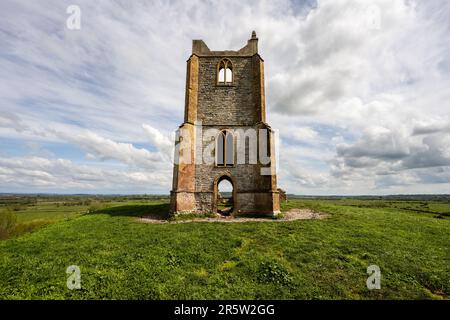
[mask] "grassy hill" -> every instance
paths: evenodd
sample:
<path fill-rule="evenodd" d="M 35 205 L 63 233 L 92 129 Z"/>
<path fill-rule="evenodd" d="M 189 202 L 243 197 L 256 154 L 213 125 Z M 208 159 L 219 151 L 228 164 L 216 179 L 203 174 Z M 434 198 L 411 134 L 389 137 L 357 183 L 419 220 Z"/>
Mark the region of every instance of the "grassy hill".
<path fill-rule="evenodd" d="M 205 222 L 153 224 L 139 222 L 137 217 L 147 214 L 165 214 L 168 210 L 167 200 L 129 199 L 122 200 L 114 198 L 98 203 L 79 203 L 73 206 L 55 205 L 62 200 L 47 200 L 23 207 L 15 212 L 22 224 L 29 213 L 30 224 L 38 218 L 40 209 L 48 222 L 34 230 L 0 242 L 0 299 L 430 299 L 450 298 L 450 220 L 448 216 L 450 204 L 443 202 L 402 200 L 314 199 L 297 199 L 283 205 L 283 210 L 294 208 L 309 208 L 329 214 L 329 218 L 321 220 L 302 220 L 287 222 L 210 223 Z M 381 270 L 381 290 L 366 289 L 367 266 L 377 264 Z M 81 290 L 68 290 L 66 268 L 75 264 L 81 268 Z M 41 205 L 48 205 L 45 211 Z M 50 214 L 50 209 L 57 213 Z"/>

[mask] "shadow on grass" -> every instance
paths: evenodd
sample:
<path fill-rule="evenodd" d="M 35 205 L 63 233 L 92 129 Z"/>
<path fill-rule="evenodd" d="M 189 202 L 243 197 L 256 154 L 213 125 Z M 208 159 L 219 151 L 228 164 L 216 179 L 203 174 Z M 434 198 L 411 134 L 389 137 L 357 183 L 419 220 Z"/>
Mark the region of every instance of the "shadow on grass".
<path fill-rule="evenodd" d="M 111 216 L 120 216 L 139 217 L 150 216 L 154 219 L 166 220 L 169 216 L 169 204 L 153 204 L 133 205 L 129 205 L 119 206 L 103 209 L 89 213 L 92 214 L 107 214 Z"/>

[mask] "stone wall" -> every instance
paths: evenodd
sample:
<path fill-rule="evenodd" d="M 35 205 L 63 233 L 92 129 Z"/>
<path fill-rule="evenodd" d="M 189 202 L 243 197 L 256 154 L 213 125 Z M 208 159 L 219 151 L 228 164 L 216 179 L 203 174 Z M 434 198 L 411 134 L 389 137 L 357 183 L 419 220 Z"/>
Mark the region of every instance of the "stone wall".
<path fill-rule="evenodd" d="M 217 78 L 217 66 L 223 57 L 201 57 L 199 60 L 199 76 L 198 95 L 197 120 L 202 121 L 203 125 L 246 126 L 253 125 L 257 120 L 257 111 L 254 106 L 255 106 L 253 87 L 252 59 L 248 57 L 238 57 L 226 58 L 232 62 L 233 70 L 233 83 L 230 85 L 220 85 L 216 84 Z"/>

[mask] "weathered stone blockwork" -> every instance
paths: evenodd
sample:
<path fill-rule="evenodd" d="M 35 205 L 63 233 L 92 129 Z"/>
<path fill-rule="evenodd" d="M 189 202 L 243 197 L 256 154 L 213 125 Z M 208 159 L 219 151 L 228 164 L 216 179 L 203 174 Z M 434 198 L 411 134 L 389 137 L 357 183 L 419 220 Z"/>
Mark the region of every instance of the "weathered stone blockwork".
<path fill-rule="evenodd" d="M 202 40 L 193 40 L 193 52 L 187 63 L 185 119 L 179 129 L 188 130 L 197 140 L 195 123 L 201 121 L 203 131 L 213 128 L 220 130 L 227 129 L 252 129 L 270 128 L 265 122 L 264 71 L 262 58 L 258 55 L 257 46 L 258 40 L 254 32 L 247 45 L 238 51 L 211 51 Z M 171 212 L 175 214 L 192 212 L 203 213 L 217 212 L 217 186 L 220 179 L 224 177 L 231 181 L 233 186 L 234 213 L 277 214 L 279 210 L 279 198 L 276 183 L 276 175 L 261 175 L 262 164 L 236 164 L 231 167 L 219 167 L 214 164 L 193 164 L 174 164 L 173 187 L 171 194 Z M 218 66 L 222 59 L 226 59 L 232 63 L 233 82 L 226 85 L 217 84 Z M 195 149 L 195 138 L 191 142 L 191 157 L 199 157 Z M 204 151 L 211 140 L 201 142 Z M 271 156 L 272 166 L 275 166 L 275 156 L 272 151 Z M 273 151 L 273 139 L 270 139 L 272 149 Z M 248 154 L 248 144 L 245 152 Z"/>

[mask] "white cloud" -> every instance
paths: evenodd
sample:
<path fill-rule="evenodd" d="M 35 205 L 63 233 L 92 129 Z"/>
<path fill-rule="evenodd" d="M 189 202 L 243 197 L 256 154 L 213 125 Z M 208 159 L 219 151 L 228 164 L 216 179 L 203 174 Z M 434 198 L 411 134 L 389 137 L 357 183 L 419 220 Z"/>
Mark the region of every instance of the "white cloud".
<path fill-rule="evenodd" d="M 168 188 L 170 177 L 167 172 L 154 172 L 138 170 L 133 171 L 122 168 L 106 167 L 99 166 L 95 167 L 76 164 L 71 161 L 63 159 L 52 159 L 37 157 L 16 157 L 6 158 L 0 157 L 0 181 L 4 182 L 0 188 L 0 192 L 19 192 L 25 188 L 31 192 L 73 192 L 100 193 L 103 189 L 112 192 L 120 192 L 127 193 L 139 191 L 149 193 L 158 192 L 163 188 Z"/>
<path fill-rule="evenodd" d="M 159 130 L 147 124 L 143 124 L 142 126 L 148 138 L 150 143 L 161 151 L 161 154 L 163 158 L 171 163 L 173 163 L 175 133 L 168 136 L 164 136 Z"/>
<path fill-rule="evenodd" d="M 129 165 L 149 169 L 157 169 L 164 160 L 162 156 L 159 152 L 151 152 L 142 148 L 137 148 L 129 143 L 119 143 L 109 139 L 104 138 L 90 131 L 78 133 L 73 136 L 66 137 L 66 140 L 79 146 L 91 155 L 97 157 L 102 160 L 114 159 Z"/>

